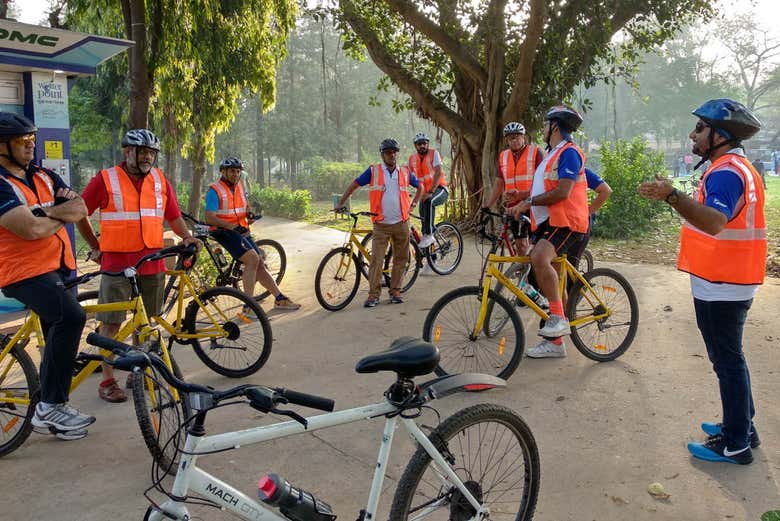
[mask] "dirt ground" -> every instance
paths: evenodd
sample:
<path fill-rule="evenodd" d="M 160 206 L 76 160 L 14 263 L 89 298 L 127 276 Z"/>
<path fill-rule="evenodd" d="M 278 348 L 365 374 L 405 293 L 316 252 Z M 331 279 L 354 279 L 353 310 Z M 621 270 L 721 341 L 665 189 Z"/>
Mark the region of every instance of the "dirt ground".
<path fill-rule="evenodd" d="M 687 520 L 758 520 L 764 512 L 780 508 L 780 406 L 780 332 L 776 325 L 780 304 L 780 279 L 768 279 L 756 298 L 745 330 L 745 349 L 751 370 L 762 447 L 754 452 L 755 462 L 747 467 L 693 461 L 684 444 L 703 437 L 698 423 L 719 419 L 718 388 L 695 324 L 687 276 L 668 266 L 606 262 L 597 258 L 595 263 L 615 268 L 629 278 L 640 300 L 640 327 L 633 345 L 618 361 L 600 364 L 589 361 L 572 347 L 566 359 L 540 360 L 524 359 L 504 390 L 479 394 L 457 395 L 435 404 L 443 416 L 474 403 L 493 402 L 507 405 L 521 414 L 532 429 L 541 452 L 542 480 L 535 520 Z M 358 358 L 386 347 L 397 336 L 420 333 L 425 314 L 435 300 L 452 288 L 476 283 L 480 265 L 472 240 L 466 238 L 464 262 L 455 274 L 447 277 L 420 277 L 403 305 L 382 305 L 371 310 L 360 307 L 366 287 L 344 311 L 333 313 L 319 308 L 313 293 L 314 272 L 323 254 L 343 241 L 344 233 L 314 226 L 267 218 L 255 225 L 256 234 L 281 240 L 288 254 L 288 267 L 282 289 L 305 306 L 298 312 L 283 314 L 270 312 L 275 340 L 270 360 L 257 374 L 242 381 L 282 386 L 335 398 L 339 409 L 381 401 L 391 374 L 358 375 L 353 370 Z M 86 439 L 67 443 L 35 433 L 22 448 L 0 461 L 5 481 L 0 520 L 54 519 L 64 521 L 141 520 L 148 503 L 141 494 L 150 485 L 150 459 L 142 440 L 130 402 L 112 406 L 97 398 L 97 374 L 71 396 L 74 405 L 98 417 Z M 253 446 L 200 459 L 202 466 L 254 496 L 258 477 L 273 471 L 331 504 L 341 520 L 354 520 L 365 505 L 383 424 L 374 420 Z M 413 448 L 405 436 L 396 436 L 378 516 L 386 519 L 392 495 Z M 210 434 L 270 422 L 248 407 L 232 407 L 213 413 L 207 426 Z M 212 373 L 182 346 L 175 353 L 188 379 L 221 388 L 239 384 Z M 201 520 L 233 519 L 216 510 L 202 507 L 189 510 Z M 652 482 L 661 482 L 671 496 L 667 501 L 656 500 L 645 491 Z M 527 343 L 536 342 L 536 326 L 527 321 Z"/>

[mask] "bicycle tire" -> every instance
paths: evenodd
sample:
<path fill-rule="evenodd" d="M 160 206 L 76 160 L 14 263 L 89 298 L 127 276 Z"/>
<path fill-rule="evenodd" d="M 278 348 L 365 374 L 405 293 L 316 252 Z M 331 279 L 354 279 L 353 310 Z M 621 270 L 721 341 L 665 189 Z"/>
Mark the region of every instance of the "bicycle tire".
<path fill-rule="evenodd" d="M 198 357 L 210 369 L 221 375 L 232 378 L 242 378 L 256 373 L 267 361 L 271 353 L 273 337 L 269 320 L 258 302 L 241 291 L 231 287 L 218 286 L 206 289 L 188 304 L 183 323 L 184 332 L 196 334 L 215 327 L 213 316 L 227 335 L 212 334 L 206 338 L 194 338 L 184 342 L 190 344 Z M 199 316 L 199 311 L 206 309 L 203 316 Z M 208 342 L 208 347 L 204 347 L 203 341 Z M 236 356 L 243 352 L 243 356 Z"/>
<path fill-rule="evenodd" d="M 481 298 L 483 289 L 478 286 L 467 286 L 450 291 L 434 303 L 426 317 L 423 328 L 423 340 L 436 344 L 440 351 L 441 357 L 435 372 L 440 376 L 456 373 L 475 372 L 495 375 L 507 380 L 514 372 L 521 361 L 525 343 L 524 326 L 518 314 L 511 304 L 494 290 L 490 290 L 488 298 L 494 300 L 511 319 L 512 329 L 504 331 L 505 335 L 500 338 L 488 336 L 483 329 L 480 333 L 485 335 L 489 342 L 480 341 L 480 337 L 472 339 L 473 331 L 482 305 Z M 442 330 L 446 326 L 447 342 L 442 341 Z M 479 366 L 483 358 L 486 363 L 486 367 Z M 448 342 L 451 335 L 454 342 Z M 473 359 L 474 363 L 469 363 L 468 359 Z M 508 349 L 508 358 L 504 355 Z"/>
<path fill-rule="evenodd" d="M 160 383 L 153 382 L 150 377 L 151 370 L 147 368 L 144 372 L 134 372 L 132 380 L 132 392 L 135 412 L 144 441 L 150 453 L 159 466 L 168 473 L 176 471 L 176 446 L 183 447 L 187 432 L 178 429 L 180 422 L 184 422 L 190 417 L 191 409 L 186 395 L 179 391 L 179 401 L 172 401 L 169 386 L 162 378 L 158 379 Z M 171 363 L 171 371 L 177 378 L 182 379 L 182 373 L 177 363 L 169 352 Z M 154 400 L 147 400 L 147 392 L 154 392 Z M 178 441 L 168 443 L 174 435 L 178 437 Z"/>
<path fill-rule="evenodd" d="M 637 332 L 639 319 L 638 302 L 634 291 L 630 284 L 620 273 L 608 268 L 597 268 L 582 275 L 607 305 L 612 313 L 609 317 L 595 322 L 588 322 L 571 329 L 571 340 L 580 352 L 590 359 L 601 362 L 614 360 L 623 354 L 630 346 Z M 583 297 L 586 291 L 581 281 L 577 280 L 569 293 L 566 314 L 570 321 L 600 312 Z M 611 350 L 607 343 L 611 329 L 622 326 L 627 326 L 624 336 L 618 346 Z M 627 304 L 629 316 L 625 317 L 626 310 L 610 303 Z M 620 295 L 618 287 L 623 290 L 624 298 Z M 586 339 L 586 333 L 593 333 Z"/>
<path fill-rule="evenodd" d="M 359 288 L 362 262 L 346 247 L 340 247 L 332 250 L 327 253 L 318 266 L 315 277 L 315 295 L 320 305 L 325 309 L 331 311 L 338 311 L 347 306 L 354 298 Z M 333 282 L 328 283 L 329 280 L 346 283 L 343 287 L 347 291 L 341 300 L 333 300 L 334 290 Z M 338 277 L 345 255 L 349 259 L 350 254 L 352 258 L 346 273 L 342 276 Z M 338 263 L 333 273 L 325 273 L 332 258 L 338 257 Z"/>
<path fill-rule="evenodd" d="M 497 521 L 529 521 L 533 518 L 539 491 L 541 474 L 538 448 L 530 428 L 518 414 L 509 408 L 493 404 L 478 404 L 456 412 L 435 428 L 427 437 L 445 458 L 477 500 L 492 506 L 489 519 Z M 439 471 L 424 448 L 418 447 L 402 474 L 391 506 L 389 521 L 405 521 L 423 508 L 432 508 L 426 514 L 435 520 L 465 521 L 475 516 L 476 512 L 454 485 L 441 484 L 447 478 Z M 509 485 L 520 485 L 523 489 L 513 494 Z M 506 507 L 512 498 L 517 498 L 517 507 Z M 508 450 L 502 455 L 496 455 L 505 443 Z M 492 434 L 493 442 L 481 439 Z M 415 499 L 420 491 L 419 507 Z M 516 466 L 522 459 L 522 467 Z"/>
<path fill-rule="evenodd" d="M 285 252 L 280 243 L 271 239 L 259 239 L 254 241 L 255 245 L 264 253 L 264 261 L 269 272 L 278 286 L 280 284 L 285 274 L 287 261 Z M 271 294 L 270 291 L 260 287 L 264 290 L 253 297 L 258 302 L 263 300 Z M 243 282 L 240 277 L 234 279 L 232 286 L 239 290 L 243 290 Z"/>
<path fill-rule="evenodd" d="M 18 345 L 14 345 L 0 362 L 0 375 L 4 376 L 0 384 L 0 457 L 9 454 L 21 446 L 28 438 L 33 430 L 32 420 L 36 406 L 40 398 L 40 382 L 37 368 L 29 354 Z M 25 406 L 27 410 L 22 410 L 18 404 L 2 401 L 6 397 L 17 397 L 26 393 L 29 403 Z M 0 344 L 0 351 L 5 348 L 10 337 L 4 335 Z M 19 387 L 23 379 L 25 387 Z"/>
<path fill-rule="evenodd" d="M 582 273 L 586 273 L 594 269 L 594 258 L 591 252 L 587 249 L 585 249 L 582 254 L 580 258 L 576 267 L 578 271 Z"/>
<path fill-rule="evenodd" d="M 372 251 L 372 240 L 373 232 L 368 232 L 361 241 L 361 244 L 363 247 L 370 255 Z M 369 281 L 369 262 L 361 262 L 361 272 L 365 279 Z M 362 256 L 363 255 L 358 252 Z"/>
<path fill-rule="evenodd" d="M 463 251 L 463 240 L 462 235 L 458 228 L 451 223 L 442 221 L 436 227 L 434 234 L 435 243 L 429 247 L 428 252 L 426 256 L 428 264 L 434 272 L 440 275 L 447 275 L 453 273 L 457 268 L 461 262 Z M 453 244 L 457 239 L 457 245 Z M 448 258 L 448 262 L 443 261 Z"/>

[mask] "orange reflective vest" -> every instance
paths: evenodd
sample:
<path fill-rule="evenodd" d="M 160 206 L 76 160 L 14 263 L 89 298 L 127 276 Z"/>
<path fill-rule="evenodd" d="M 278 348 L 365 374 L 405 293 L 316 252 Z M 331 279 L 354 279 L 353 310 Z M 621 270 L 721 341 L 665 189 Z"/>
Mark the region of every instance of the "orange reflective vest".
<path fill-rule="evenodd" d="M 60 269 L 63 264 L 71 270 L 75 270 L 75 261 L 70 238 L 64 225 L 54 234 L 48 237 L 32 240 L 26 240 L 0 226 L 0 288 L 17 282 Z M 54 184 L 48 174 L 38 170 L 33 174 L 34 191 L 23 182 L 12 176 L 0 176 L 0 182 L 7 182 L 11 187 L 20 201 L 31 209 L 53 206 L 54 202 Z"/>
<path fill-rule="evenodd" d="M 144 176 L 141 191 L 138 191 L 127 173 L 119 165 L 100 172 L 108 193 L 108 205 L 100 210 L 100 251 L 124 253 L 137 252 L 146 249 L 159 249 L 163 247 L 163 229 L 164 213 L 167 202 L 167 182 L 161 170 L 154 168 Z"/>
<path fill-rule="evenodd" d="M 238 182 L 232 188 L 225 180 L 221 179 L 209 186 L 217 193 L 219 200 L 219 207 L 216 213 L 217 217 L 234 225 L 249 226 L 248 219 L 248 205 L 243 182 Z"/>
<path fill-rule="evenodd" d="M 766 229 L 764 214 L 764 191 L 760 176 L 746 158 L 737 154 L 726 154 L 713 162 L 704 174 L 694 197 L 699 203 L 704 204 L 707 198 L 706 181 L 709 175 L 716 170 L 727 170 L 735 173 L 743 183 L 744 191 L 738 203 L 736 213 L 721 232 L 713 236 L 698 229 L 686 221 L 682 226 L 680 249 L 677 266 L 679 270 L 690 273 L 708 281 L 715 282 L 750 285 L 763 283 L 765 273 L 767 252 Z"/>
<path fill-rule="evenodd" d="M 382 200 L 386 189 L 384 181 L 384 169 L 381 164 L 376 164 L 371 166 L 371 180 L 369 186 L 369 194 L 370 212 L 378 215 L 372 216 L 372 222 L 380 222 L 384 220 L 384 216 L 382 213 Z M 400 205 L 403 222 L 409 219 L 411 201 L 410 200 L 410 171 L 408 167 L 402 166 L 398 166 L 398 176 Z"/>
<path fill-rule="evenodd" d="M 435 153 L 434 149 L 429 149 L 423 160 L 418 153 L 414 153 L 409 157 L 408 164 L 410 168 L 422 185 L 422 189 L 426 192 L 430 192 L 432 187 L 434 176 L 433 158 Z M 442 175 L 438 186 L 446 187 L 446 175 L 442 170 Z"/>
<path fill-rule="evenodd" d="M 564 151 L 570 148 L 574 148 L 580 156 L 582 161 L 582 166 L 577 176 L 572 190 L 567 198 L 552 205 L 548 206 L 550 225 L 554 227 L 568 227 L 572 232 L 587 233 L 589 226 L 589 215 L 587 195 L 587 186 L 585 172 L 585 164 L 586 158 L 584 152 L 572 142 L 567 142 L 565 145 L 552 151 L 550 157 L 546 161 L 544 171 L 544 186 L 545 192 L 552 190 L 559 185 L 558 164 L 560 156 Z M 538 228 L 532 213 L 532 230 Z"/>
<path fill-rule="evenodd" d="M 528 144 L 521 152 L 519 159 L 515 161 L 514 156 L 511 150 L 507 149 L 501 152 L 499 156 L 499 171 L 504 183 L 504 191 L 507 192 L 511 190 L 526 191 L 530 191 L 532 186 L 533 176 L 537 166 L 536 161 L 538 147 L 533 144 Z"/>

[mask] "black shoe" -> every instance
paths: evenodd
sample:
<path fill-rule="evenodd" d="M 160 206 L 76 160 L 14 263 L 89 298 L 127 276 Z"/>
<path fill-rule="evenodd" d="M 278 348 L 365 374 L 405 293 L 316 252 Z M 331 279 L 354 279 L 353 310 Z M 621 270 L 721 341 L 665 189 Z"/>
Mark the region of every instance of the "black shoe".
<path fill-rule="evenodd" d="M 378 305 L 379 303 L 379 299 L 375 297 L 368 297 L 366 301 L 364 303 L 364 307 L 368 308 L 372 308 Z"/>
<path fill-rule="evenodd" d="M 752 463 L 753 459 L 751 448 L 749 446 L 738 449 L 729 449 L 725 439 L 722 435 L 709 436 L 706 441 L 702 443 L 698 443 L 692 442 L 688 443 L 688 451 L 695 457 L 703 460 L 717 462 L 724 462 L 736 464 L 745 465 Z"/>
<path fill-rule="evenodd" d="M 390 295 L 390 303 L 395 304 L 399 304 L 404 302 L 401 296 L 399 295 Z"/>
<path fill-rule="evenodd" d="M 705 422 L 701 424 L 701 429 L 709 436 L 714 436 L 722 434 L 722 423 L 715 423 Z M 754 426 L 750 429 L 750 436 L 749 441 L 751 449 L 755 449 L 759 447 L 761 443 L 760 439 Z"/>

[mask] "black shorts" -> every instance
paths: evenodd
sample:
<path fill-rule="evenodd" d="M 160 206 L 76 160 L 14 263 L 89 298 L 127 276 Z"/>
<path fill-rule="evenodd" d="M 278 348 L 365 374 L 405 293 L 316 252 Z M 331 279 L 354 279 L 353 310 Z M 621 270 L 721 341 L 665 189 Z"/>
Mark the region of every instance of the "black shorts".
<path fill-rule="evenodd" d="M 227 250 L 234 259 L 238 260 L 248 251 L 253 249 L 259 253 L 259 249 L 250 235 L 243 236 L 234 230 L 219 229 L 211 232 L 211 236 L 221 245 Z"/>
<path fill-rule="evenodd" d="M 534 233 L 532 242 L 536 243 L 541 240 L 545 240 L 551 243 L 555 249 L 557 255 L 576 253 L 582 242 L 586 234 L 571 231 L 568 227 L 557 227 L 551 226 L 548 219 L 540 225 Z"/>

